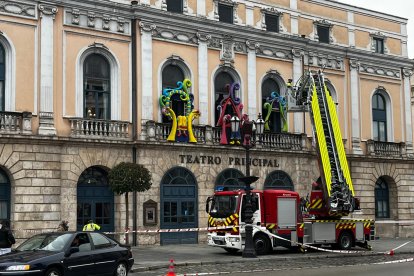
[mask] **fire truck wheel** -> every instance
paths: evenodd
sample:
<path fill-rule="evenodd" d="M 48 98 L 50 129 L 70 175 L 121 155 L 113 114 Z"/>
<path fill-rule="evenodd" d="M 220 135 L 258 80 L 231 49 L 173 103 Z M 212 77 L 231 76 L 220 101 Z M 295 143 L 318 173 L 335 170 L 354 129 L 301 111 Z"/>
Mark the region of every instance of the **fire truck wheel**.
<path fill-rule="evenodd" d="M 271 250 L 271 246 L 269 238 L 264 235 L 260 234 L 259 234 L 254 237 L 254 244 L 255 250 L 257 255 L 263 255 L 267 254 Z"/>
<path fill-rule="evenodd" d="M 235 254 L 240 250 L 233 248 L 224 248 L 224 250 L 231 254 Z"/>
<path fill-rule="evenodd" d="M 342 232 L 339 238 L 338 243 L 339 247 L 343 250 L 347 250 L 351 249 L 351 248 L 353 244 L 353 237 L 351 233 L 347 232 Z"/>

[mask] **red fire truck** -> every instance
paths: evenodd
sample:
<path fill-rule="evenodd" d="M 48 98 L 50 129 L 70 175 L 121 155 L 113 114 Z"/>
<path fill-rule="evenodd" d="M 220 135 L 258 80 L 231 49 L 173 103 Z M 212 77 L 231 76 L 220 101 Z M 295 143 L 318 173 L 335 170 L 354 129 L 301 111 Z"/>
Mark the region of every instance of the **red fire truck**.
<path fill-rule="evenodd" d="M 298 243 L 308 245 L 331 245 L 336 248 L 347 250 L 354 246 L 369 248 L 368 241 L 372 239 L 374 234 L 374 220 L 345 218 L 354 211 L 359 209 L 359 201 L 355 196 L 338 121 L 335 105 L 326 86 L 322 71 L 314 72 L 308 71 L 301 79 L 293 91 L 293 95 L 298 105 L 309 111 L 313 128 L 315 149 L 317 153 L 320 172 L 320 178 L 312 184 L 312 189 L 309 201 L 301 198 L 297 192 L 284 190 L 252 190 L 253 232 L 253 242 L 257 254 L 266 254 L 278 246 L 291 247 Z M 244 249 L 245 239 L 245 219 L 246 193 L 245 189 L 226 191 L 215 191 L 214 196 L 207 198 L 206 209 L 209 215 L 208 220 L 209 231 L 208 236 L 208 245 L 220 247 L 229 252 L 236 252 Z"/>

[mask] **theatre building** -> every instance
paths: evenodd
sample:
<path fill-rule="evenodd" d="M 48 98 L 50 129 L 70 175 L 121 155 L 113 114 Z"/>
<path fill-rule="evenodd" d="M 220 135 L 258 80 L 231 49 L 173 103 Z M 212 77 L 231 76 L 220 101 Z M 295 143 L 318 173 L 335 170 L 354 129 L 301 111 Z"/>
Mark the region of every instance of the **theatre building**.
<path fill-rule="evenodd" d="M 305 70 L 323 70 L 326 86 L 335 102 L 356 195 L 361 201 L 362 211 L 352 216 L 376 219 L 377 237 L 408 237 L 414 235 L 414 166 L 411 83 L 414 62 L 407 57 L 407 19 L 328 0 L 139 0 L 84 0 L 50 1 L 0 0 L 0 219 L 9 219 L 19 242 L 40 230 L 52 230 L 63 220 L 68 220 L 70 229 L 79 229 L 91 218 L 107 232 L 123 232 L 126 224 L 124 210 L 129 209 L 130 229 L 149 230 L 207 227 L 205 203 L 216 187 L 238 188 L 237 178 L 246 174 L 245 150 L 231 131 L 231 119 L 258 121 L 261 117 L 265 122 L 263 134 L 253 132 L 254 147 L 250 149 L 250 174 L 261 177 L 254 185 L 258 189 L 289 189 L 306 197 L 319 173 L 309 113 L 292 111 L 292 98 L 286 85 L 290 78 L 295 85 Z M 129 206 L 125 206 L 124 196 L 113 193 L 108 185 L 108 171 L 121 162 L 134 162 L 144 165 L 152 173 L 152 188 L 146 192 L 129 194 Z M 206 232 L 132 234 L 139 244 L 197 243 L 206 241 Z"/>

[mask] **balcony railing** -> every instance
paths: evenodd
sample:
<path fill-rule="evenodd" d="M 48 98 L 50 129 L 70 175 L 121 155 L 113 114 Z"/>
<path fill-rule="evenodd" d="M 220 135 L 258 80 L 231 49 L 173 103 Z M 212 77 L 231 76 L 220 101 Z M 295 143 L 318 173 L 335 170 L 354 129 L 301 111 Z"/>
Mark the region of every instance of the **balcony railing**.
<path fill-rule="evenodd" d="M 377 141 L 371 140 L 366 141 L 367 147 L 367 154 L 369 155 L 386 156 L 394 157 L 398 157 L 406 155 L 406 148 L 405 143 L 401 142 L 402 143 L 384 142 Z"/>
<path fill-rule="evenodd" d="M 0 134 L 32 134 L 32 129 L 31 124 L 32 114 L 29 112 L 0 112 Z"/>
<path fill-rule="evenodd" d="M 305 137 L 299 134 L 279 133 L 265 133 L 260 139 L 254 135 L 253 140 L 256 144 L 259 147 L 275 149 L 302 150 L 306 144 L 304 141 Z M 206 144 L 219 145 L 221 136 L 221 128 L 219 127 L 193 125 L 193 132 L 198 144 Z M 161 142 L 166 142 L 171 130 L 171 123 L 158 123 L 151 121 L 149 121 L 146 126 L 149 140 L 153 140 Z"/>
<path fill-rule="evenodd" d="M 71 132 L 72 137 L 86 138 L 90 138 L 119 139 L 127 140 L 129 137 L 129 122 L 122 121 L 104 120 L 97 119 L 75 118 L 70 118 Z"/>

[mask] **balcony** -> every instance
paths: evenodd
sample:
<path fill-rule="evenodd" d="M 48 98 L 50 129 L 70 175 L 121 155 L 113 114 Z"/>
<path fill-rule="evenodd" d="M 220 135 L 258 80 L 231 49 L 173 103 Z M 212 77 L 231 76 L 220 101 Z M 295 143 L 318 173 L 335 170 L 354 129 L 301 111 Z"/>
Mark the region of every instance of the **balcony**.
<path fill-rule="evenodd" d="M 399 143 L 387 142 L 383 142 L 371 140 L 367 140 L 366 145 L 367 155 L 375 156 L 388 157 L 401 157 L 406 155 L 406 147 L 405 143 L 401 142 Z"/>
<path fill-rule="evenodd" d="M 69 118 L 71 129 L 71 137 L 82 138 L 98 139 L 129 140 L 129 127 L 130 123 L 125 121 L 102 120 L 98 119 L 78 118 Z"/>
<path fill-rule="evenodd" d="M 32 134 L 32 113 L 28 112 L 0 112 L 0 134 Z"/>
<path fill-rule="evenodd" d="M 306 136 L 301 134 L 281 133 L 264 133 L 260 140 L 254 136 L 253 139 L 258 147 L 269 149 L 279 149 L 300 151 L 306 148 Z M 198 144 L 220 145 L 221 128 L 217 127 L 194 125 L 193 130 L 195 136 Z M 153 121 L 148 121 L 146 125 L 146 132 L 148 135 L 147 139 L 159 142 L 166 142 L 171 130 L 171 123 L 157 123 Z"/>

